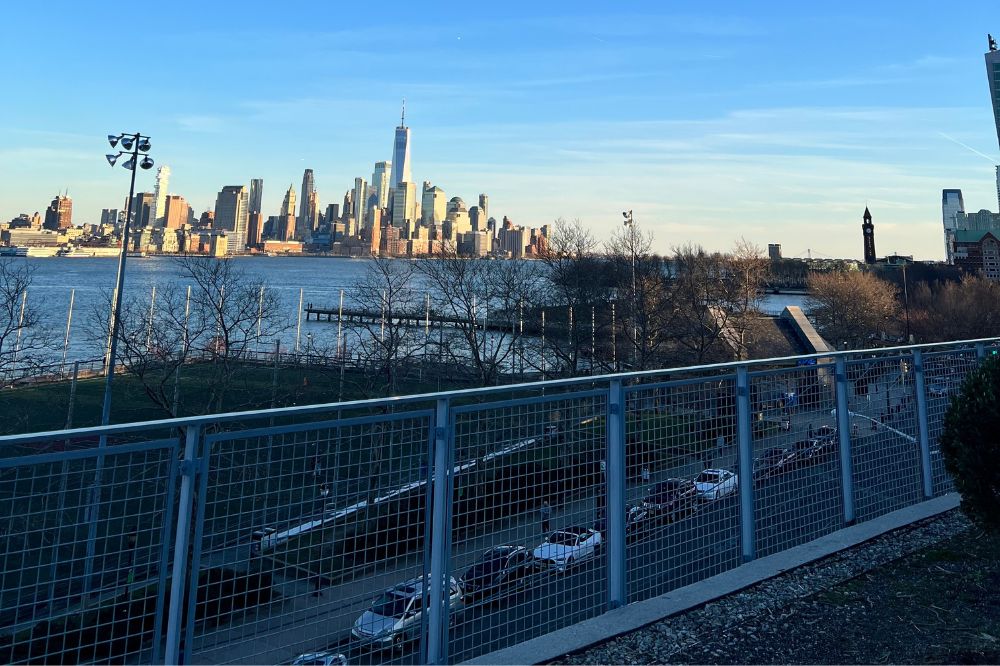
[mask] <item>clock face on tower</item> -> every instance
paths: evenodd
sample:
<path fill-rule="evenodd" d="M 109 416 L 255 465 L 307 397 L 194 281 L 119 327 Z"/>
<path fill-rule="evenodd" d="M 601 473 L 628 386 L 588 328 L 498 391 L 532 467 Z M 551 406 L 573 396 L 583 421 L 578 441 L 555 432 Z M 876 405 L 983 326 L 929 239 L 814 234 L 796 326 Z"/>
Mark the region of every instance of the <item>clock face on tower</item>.
<path fill-rule="evenodd" d="M 865 234 L 870 236 L 872 234 L 872 230 L 870 229 L 865 229 L 864 232 Z"/>

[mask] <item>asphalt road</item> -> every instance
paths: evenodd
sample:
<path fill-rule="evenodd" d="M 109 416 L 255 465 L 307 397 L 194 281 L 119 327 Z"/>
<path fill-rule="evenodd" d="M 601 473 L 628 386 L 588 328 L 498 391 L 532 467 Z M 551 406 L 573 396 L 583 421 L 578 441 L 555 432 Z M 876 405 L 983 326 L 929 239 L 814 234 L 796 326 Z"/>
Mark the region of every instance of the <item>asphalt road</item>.
<path fill-rule="evenodd" d="M 499 600 L 456 608 L 449 648 L 449 659 L 454 662 L 514 644 L 597 615 L 606 610 L 606 552 L 577 565 L 567 573 L 539 572 L 519 591 Z M 645 538 L 630 541 L 627 548 L 627 585 L 629 602 L 656 596 L 738 566 L 740 559 L 738 497 L 734 495 L 704 505 L 692 515 L 651 531 Z M 758 557 L 803 543 L 843 527 L 839 456 L 835 453 L 819 463 L 804 466 L 761 483 L 756 490 L 755 513 Z M 919 452 L 912 442 L 884 430 L 855 442 L 854 457 L 858 519 L 865 519 L 918 501 L 921 490 Z M 398 652 L 370 650 L 344 635 L 331 637 L 329 648 L 345 653 L 351 663 L 419 663 L 418 644 Z"/>

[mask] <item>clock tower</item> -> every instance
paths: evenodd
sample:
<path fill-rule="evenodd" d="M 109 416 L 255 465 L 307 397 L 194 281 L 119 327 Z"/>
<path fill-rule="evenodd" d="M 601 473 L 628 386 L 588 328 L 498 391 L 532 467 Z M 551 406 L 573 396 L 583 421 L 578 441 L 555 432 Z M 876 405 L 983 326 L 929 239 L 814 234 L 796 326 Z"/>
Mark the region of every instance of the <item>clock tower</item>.
<path fill-rule="evenodd" d="M 863 232 L 864 252 L 864 260 L 866 264 L 874 264 L 876 260 L 875 246 L 874 241 L 874 226 L 872 222 L 872 217 L 867 207 L 864 212 L 862 228 Z"/>

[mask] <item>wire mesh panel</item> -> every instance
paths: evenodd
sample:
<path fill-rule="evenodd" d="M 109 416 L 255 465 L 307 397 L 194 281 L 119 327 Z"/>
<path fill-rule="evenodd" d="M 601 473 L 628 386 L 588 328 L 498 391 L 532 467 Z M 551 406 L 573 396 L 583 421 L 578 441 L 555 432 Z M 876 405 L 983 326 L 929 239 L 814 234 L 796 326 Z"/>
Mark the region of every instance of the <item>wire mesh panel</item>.
<path fill-rule="evenodd" d="M 200 549 L 193 620 L 192 663 L 280 663 L 304 654 L 330 653 L 346 655 L 351 661 L 417 663 L 424 621 L 422 583 L 425 574 L 425 511 L 431 414 L 423 410 L 392 414 L 380 407 L 375 415 L 209 436 L 203 490 L 203 528 L 195 546 Z"/>
<path fill-rule="evenodd" d="M 175 439 L 98 447 L 98 441 L 37 441 L 39 449 L 58 449 L 49 453 L 0 458 L 0 663 L 154 662 L 162 653 L 159 641 L 167 596 L 168 545 L 172 539 L 177 443 Z"/>
<path fill-rule="evenodd" d="M 606 447 L 607 389 L 456 408 L 454 416 L 455 487 L 452 515 L 453 537 L 450 562 L 451 574 L 461 587 L 463 600 L 451 610 L 454 622 L 450 635 L 449 660 L 456 662 L 519 642 L 602 613 L 607 609 L 605 539 L 602 517 L 606 503 L 603 472 Z"/>
<path fill-rule="evenodd" d="M 930 447 L 932 478 L 935 495 L 943 494 L 954 490 L 953 482 L 945 469 L 938 442 L 944 423 L 944 417 L 953 396 L 957 394 L 966 375 L 978 366 L 979 360 L 974 349 L 969 350 L 925 353 L 923 357 L 925 397 L 927 409 L 928 433 Z M 991 354 L 994 348 L 989 348 L 986 353 Z"/>
<path fill-rule="evenodd" d="M 751 409 L 753 427 L 756 551 L 758 556 L 765 556 L 795 546 L 843 527 L 842 491 L 833 363 L 823 363 L 751 376 Z"/>
<path fill-rule="evenodd" d="M 851 384 L 849 400 L 852 432 L 851 447 L 856 515 L 860 522 L 918 502 L 923 498 L 921 462 L 917 428 L 915 398 L 908 357 L 881 357 L 847 362 L 847 377 Z"/>
<path fill-rule="evenodd" d="M 626 391 L 627 508 L 626 512 L 627 596 L 629 602 L 649 598 L 737 566 L 739 562 L 739 464 L 736 436 L 735 377 L 728 376 L 633 386 Z"/>

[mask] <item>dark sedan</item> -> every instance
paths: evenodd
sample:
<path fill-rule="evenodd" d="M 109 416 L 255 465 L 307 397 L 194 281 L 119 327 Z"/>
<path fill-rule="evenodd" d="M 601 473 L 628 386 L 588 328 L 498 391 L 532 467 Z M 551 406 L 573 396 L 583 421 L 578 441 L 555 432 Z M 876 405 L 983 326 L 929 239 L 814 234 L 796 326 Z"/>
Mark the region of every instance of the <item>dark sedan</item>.
<path fill-rule="evenodd" d="M 502 545 L 487 550 L 460 578 L 464 602 L 469 602 L 507 594 L 521 588 L 536 571 L 533 567 L 531 554 L 525 547 L 516 545 Z"/>
<path fill-rule="evenodd" d="M 644 508 L 648 511 L 651 518 L 662 519 L 675 517 L 691 510 L 694 506 L 698 497 L 698 492 L 693 481 L 686 479 L 671 478 L 657 483 L 649 491 L 643 503 Z"/>
<path fill-rule="evenodd" d="M 790 471 L 793 467 L 796 456 L 791 449 L 779 447 L 774 447 L 766 450 L 758 457 L 754 459 L 753 468 L 753 477 L 755 481 L 759 482 Z"/>

